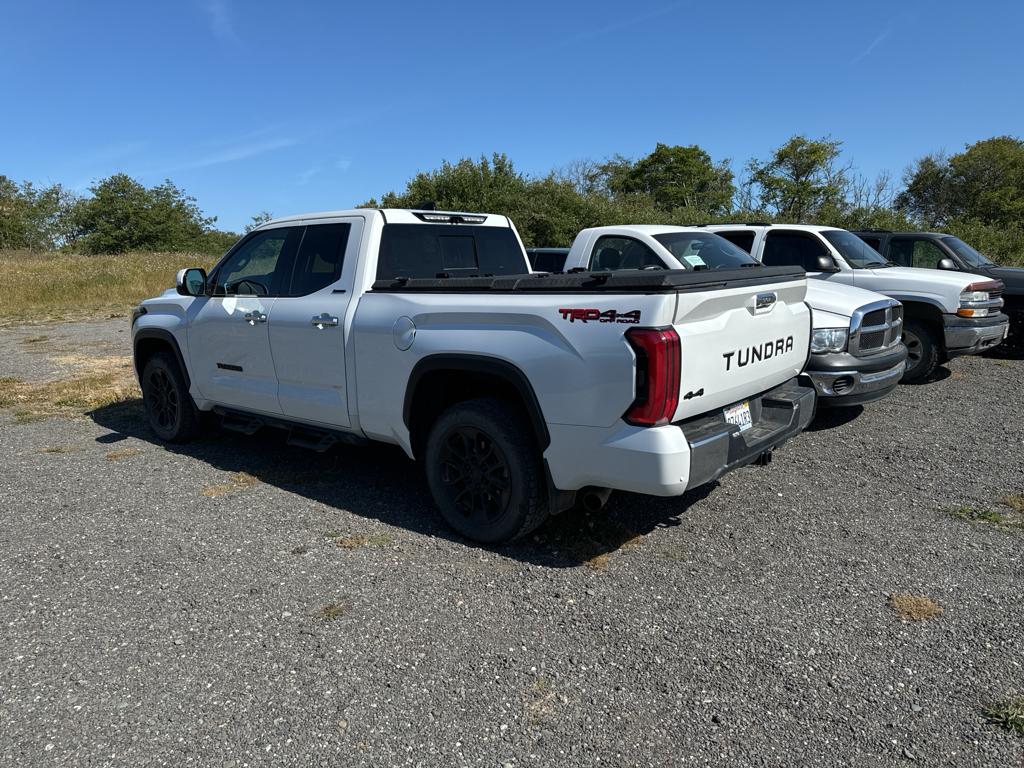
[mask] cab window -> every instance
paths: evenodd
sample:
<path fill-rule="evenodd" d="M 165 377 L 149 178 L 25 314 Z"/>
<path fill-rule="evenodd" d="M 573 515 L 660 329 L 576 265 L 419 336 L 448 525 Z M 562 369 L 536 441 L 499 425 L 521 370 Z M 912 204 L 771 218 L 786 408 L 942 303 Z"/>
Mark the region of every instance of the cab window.
<path fill-rule="evenodd" d="M 341 275 L 347 241 L 351 228 L 350 223 L 333 223 L 307 226 L 295 262 L 289 296 L 304 296 L 319 290 L 337 281 Z"/>
<path fill-rule="evenodd" d="M 732 243 L 747 253 L 751 253 L 753 249 L 753 245 L 755 237 L 755 232 L 751 230 L 741 230 L 733 231 L 719 231 L 715 233 Z"/>
<path fill-rule="evenodd" d="M 302 234 L 302 227 L 283 227 L 257 232 L 246 239 L 232 252 L 218 268 L 213 283 L 213 295 L 238 295 L 279 296 L 285 288 L 294 253 Z"/>
<path fill-rule="evenodd" d="M 648 245 L 629 237 L 605 235 L 599 238 L 592 251 L 589 267 L 590 271 L 613 271 L 629 269 L 640 269 L 646 267 L 666 268 L 664 263 Z"/>
<path fill-rule="evenodd" d="M 767 233 L 763 250 L 762 263 L 767 266 L 798 266 L 809 272 L 821 271 L 817 262 L 819 256 L 829 255 L 825 246 L 814 234 L 798 231 L 772 230 Z"/>
<path fill-rule="evenodd" d="M 946 254 L 932 241 L 920 238 L 892 238 L 890 246 L 890 259 L 899 265 L 904 266 L 933 269 L 938 267 L 939 260 L 946 258 Z"/>

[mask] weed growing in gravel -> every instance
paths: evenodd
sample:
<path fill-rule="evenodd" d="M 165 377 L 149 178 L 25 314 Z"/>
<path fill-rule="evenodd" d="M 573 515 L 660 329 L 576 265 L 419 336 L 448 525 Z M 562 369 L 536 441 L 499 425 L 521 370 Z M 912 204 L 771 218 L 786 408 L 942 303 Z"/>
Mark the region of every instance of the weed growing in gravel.
<path fill-rule="evenodd" d="M 902 621 L 923 621 L 938 617 L 944 610 L 937 602 L 926 596 L 913 595 L 908 593 L 895 593 L 890 596 L 889 601 L 890 605 Z"/>
<path fill-rule="evenodd" d="M 1006 511 L 964 505 L 949 511 L 952 516 L 973 522 L 985 524 L 990 524 L 1003 528 L 1024 528 L 1024 494 L 1011 494 L 1001 498 L 999 502 L 1006 507 Z"/>
<path fill-rule="evenodd" d="M 984 709 L 984 713 L 989 721 L 1011 731 L 1024 735 L 1024 697 L 1017 697 L 1012 699 L 991 704 Z"/>
<path fill-rule="evenodd" d="M 382 547 L 392 544 L 394 539 L 390 534 L 375 534 L 370 536 L 358 535 L 348 535 L 335 538 L 335 542 L 338 547 L 351 550 L 367 547 Z"/>
<path fill-rule="evenodd" d="M 1014 493 L 1012 494 L 1007 494 L 1000 499 L 1000 502 L 1016 512 L 1024 514 L 1024 493 Z"/>
<path fill-rule="evenodd" d="M 50 446 L 42 449 L 41 453 L 50 454 L 64 454 L 71 453 L 75 449 L 69 446 Z"/>
<path fill-rule="evenodd" d="M 338 601 L 324 606 L 321 611 L 321 618 L 325 621 L 331 621 L 341 617 L 345 614 L 346 610 L 344 605 Z"/>
<path fill-rule="evenodd" d="M 217 484 L 211 484 L 204 487 L 202 493 L 203 496 L 214 498 L 246 490 L 259 482 L 258 478 L 246 472 L 242 471 L 234 474 L 228 482 Z"/>
<path fill-rule="evenodd" d="M 126 449 L 114 450 L 105 454 L 105 459 L 108 461 L 115 461 L 119 460 L 140 454 L 142 450 L 135 448 L 124 448 Z"/>
<path fill-rule="evenodd" d="M 556 694 L 551 688 L 547 678 L 539 677 L 528 687 L 525 708 L 529 724 L 535 726 L 554 713 L 556 705 L 560 703 L 565 704 L 569 700 L 563 695 Z"/>

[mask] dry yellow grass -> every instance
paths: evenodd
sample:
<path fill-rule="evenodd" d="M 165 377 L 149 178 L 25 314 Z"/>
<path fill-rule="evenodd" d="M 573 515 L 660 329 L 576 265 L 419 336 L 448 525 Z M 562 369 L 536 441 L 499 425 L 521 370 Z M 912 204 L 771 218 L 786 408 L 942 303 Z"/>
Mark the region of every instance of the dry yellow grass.
<path fill-rule="evenodd" d="M 110 404 L 138 397 L 139 391 L 135 380 L 130 357 L 122 356 L 87 357 L 82 355 L 68 355 L 54 359 L 72 373 L 69 378 L 47 381 L 26 382 L 11 377 L 0 379 L 0 408 L 14 408 L 17 421 L 24 423 L 52 416 L 72 416 Z"/>
<path fill-rule="evenodd" d="M 173 286 L 176 270 L 190 266 L 210 267 L 214 259 L 204 254 L 137 252 L 114 255 L 89 256 L 73 254 L 24 251 L 0 251 L 0 322 L 62 320 L 125 314 L 142 299 L 156 295 Z"/>
<path fill-rule="evenodd" d="M 387 534 L 376 534 L 371 536 L 359 535 L 349 535 L 336 538 L 335 542 L 338 547 L 351 550 L 358 549 L 365 547 L 381 547 L 390 545 L 393 541 L 393 537 Z"/>
<path fill-rule="evenodd" d="M 105 454 L 105 459 L 108 461 L 115 461 L 141 454 L 141 450 L 136 448 L 124 448 L 126 449 L 113 450 Z"/>
<path fill-rule="evenodd" d="M 1005 496 L 1000 499 L 1000 502 L 1016 512 L 1024 514 L 1024 493 L 1013 493 Z"/>
<path fill-rule="evenodd" d="M 900 618 L 905 621 L 923 621 L 938 617 L 944 610 L 937 602 L 926 596 L 914 595 L 907 593 L 897 593 L 890 596 L 889 601 L 890 605 Z"/>
<path fill-rule="evenodd" d="M 246 472 L 237 472 L 227 482 L 219 484 L 213 484 L 205 486 L 202 492 L 203 496 L 214 498 L 245 490 L 253 486 L 259 482 L 258 478 Z"/>

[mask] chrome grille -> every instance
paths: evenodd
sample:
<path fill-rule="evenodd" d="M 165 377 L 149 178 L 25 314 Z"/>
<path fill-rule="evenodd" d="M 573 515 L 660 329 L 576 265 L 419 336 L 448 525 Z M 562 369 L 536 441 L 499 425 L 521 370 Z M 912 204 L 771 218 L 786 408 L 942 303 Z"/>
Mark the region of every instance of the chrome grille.
<path fill-rule="evenodd" d="M 903 309 L 901 304 L 894 300 L 889 299 L 866 305 L 857 309 L 851 318 L 848 348 L 850 353 L 856 356 L 866 356 L 888 350 L 900 342 L 902 334 L 903 320 Z"/>

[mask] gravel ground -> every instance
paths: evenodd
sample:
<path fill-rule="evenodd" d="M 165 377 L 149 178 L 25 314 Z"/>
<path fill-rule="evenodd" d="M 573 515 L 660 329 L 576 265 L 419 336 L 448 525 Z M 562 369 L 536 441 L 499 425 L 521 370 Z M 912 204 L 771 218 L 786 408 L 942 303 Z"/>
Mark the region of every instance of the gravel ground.
<path fill-rule="evenodd" d="M 980 711 L 987 702 L 1024 692 L 1024 602 L 1021 589 L 1024 533 L 951 517 L 949 509 L 965 504 L 996 509 L 1003 494 L 1024 491 L 1021 361 L 969 358 L 952 362 L 949 376 L 923 386 L 902 388 L 885 400 L 854 414 L 826 413 L 763 468 L 750 466 L 683 498 L 666 500 L 617 493 L 601 515 L 559 517 L 527 541 L 496 552 L 457 539 L 439 522 L 417 467 L 391 448 L 337 449 L 323 456 L 287 446 L 276 432 L 247 437 L 216 433 L 196 444 L 170 449 L 151 441 L 136 401 L 84 416 L 19 424 L 0 411 L 0 510 L 0 764 L 13 766 L 478 765 L 1024 765 L 1024 738 L 988 725 Z M 125 320 L 0 331 L 0 376 L 49 376 L 46 347 L 124 353 Z M 930 621 L 902 623 L 886 602 L 895 591 L 929 595 L 946 610 Z"/>

